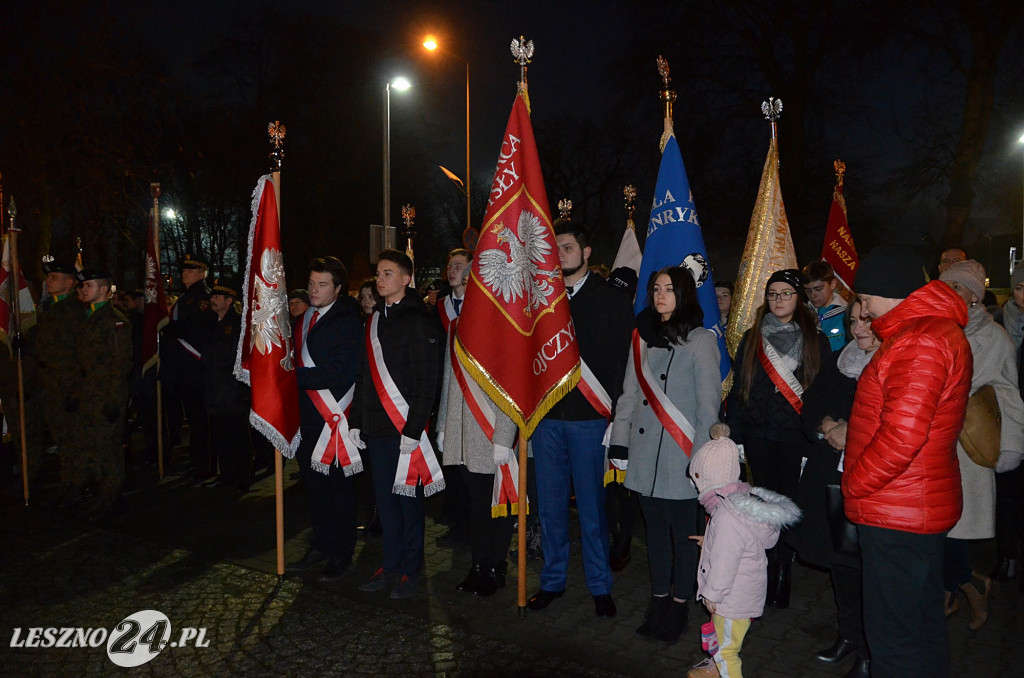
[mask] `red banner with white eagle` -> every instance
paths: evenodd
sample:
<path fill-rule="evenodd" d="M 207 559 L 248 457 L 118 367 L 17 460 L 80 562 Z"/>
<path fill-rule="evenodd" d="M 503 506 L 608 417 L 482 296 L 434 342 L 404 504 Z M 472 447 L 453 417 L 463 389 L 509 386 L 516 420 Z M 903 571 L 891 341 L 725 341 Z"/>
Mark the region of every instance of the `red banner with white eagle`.
<path fill-rule="evenodd" d="M 501 146 L 497 167 L 456 334 L 456 353 L 465 370 L 518 425 L 523 436 L 529 437 L 546 412 L 580 381 L 579 352 L 560 266 L 548 203 L 530 119 L 527 94 L 523 85 L 516 97 Z"/>
<path fill-rule="evenodd" d="M 299 428 L 300 422 L 297 380 L 292 357 L 292 340 L 285 274 L 281 245 L 279 214 L 275 174 L 261 177 L 254 191 L 246 273 L 242 294 L 243 304 L 242 330 L 234 372 L 238 379 L 251 386 L 252 398 L 250 421 L 285 457 L 292 458 L 300 442 Z"/>
<path fill-rule="evenodd" d="M 141 358 L 143 372 L 156 365 L 159 359 L 158 346 L 159 331 L 168 323 L 169 317 L 160 265 L 159 249 L 159 213 L 155 207 L 150 213 L 151 217 L 147 238 L 145 267 L 144 304 Z"/>
<path fill-rule="evenodd" d="M 844 192 L 844 184 L 845 164 L 838 159 L 834 164 L 836 175 L 836 183 L 826 229 L 825 239 L 821 258 L 832 266 L 838 279 L 848 290 L 852 291 L 856 272 L 859 265 L 859 259 L 848 223 Z"/>

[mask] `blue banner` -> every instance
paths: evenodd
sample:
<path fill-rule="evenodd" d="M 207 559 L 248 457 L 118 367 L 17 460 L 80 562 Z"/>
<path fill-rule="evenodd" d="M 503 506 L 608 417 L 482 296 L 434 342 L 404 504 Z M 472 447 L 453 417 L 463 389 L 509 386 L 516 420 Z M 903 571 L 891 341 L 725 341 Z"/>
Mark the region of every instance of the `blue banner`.
<path fill-rule="evenodd" d="M 693 275 L 697 288 L 697 297 L 704 314 L 704 327 L 713 331 L 718 338 L 721 355 L 721 373 L 723 381 L 729 373 L 730 363 L 720 318 L 712 273 L 698 218 L 678 144 L 673 134 L 668 138 L 662 156 L 644 249 L 634 310 L 637 314 L 648 305 L 647 286 L 650 276 L 666 266 L 683 266 Z"/>

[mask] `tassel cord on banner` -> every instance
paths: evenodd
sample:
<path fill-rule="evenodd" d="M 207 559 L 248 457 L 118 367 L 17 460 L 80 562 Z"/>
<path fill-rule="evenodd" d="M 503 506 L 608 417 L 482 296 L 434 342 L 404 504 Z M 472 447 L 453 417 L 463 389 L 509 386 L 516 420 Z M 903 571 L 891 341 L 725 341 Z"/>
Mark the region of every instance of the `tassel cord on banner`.
<path fill-rule="evenodd" d="M 528 511 L 521 509 L 518 513 L 517 536 L 518 551 L 517 556 L 517 611 L 520 618 L 525 617 L 526 611 L 526 519 Z M 520 494 L 519 498 L 520 508 L 526 504 L 528 449 L 527 440 L 520 431 L 519 438 L 519 482 Z"/>

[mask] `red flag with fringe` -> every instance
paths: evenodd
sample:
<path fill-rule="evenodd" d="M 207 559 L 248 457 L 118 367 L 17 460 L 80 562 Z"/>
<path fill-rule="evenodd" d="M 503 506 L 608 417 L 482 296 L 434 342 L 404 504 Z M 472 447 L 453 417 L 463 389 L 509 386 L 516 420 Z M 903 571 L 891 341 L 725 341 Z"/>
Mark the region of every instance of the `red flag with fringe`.
<path fill-rule="evenodd" d="M 151 209 L 151 219 L 147 237 L 147 244 L 145 270 L 144 304 L 141 360 L 143 373 L 159 363 L 158 348 L 158 333 L 168 322 L 169 318 L 160 264 L 158 214 L 155 209 Z"/>
<path fill-rule="evenodd" d="M 272 174 L 261 177 L 253 194 L 252 211 L 247 264 L 243 290 L 243 326 L 234 372 L 238 379 L 251 386 L 252 399 L 250 423 L 259 431 L 286 457 L 293 458 L 300 442 L 299 427 L 300 421 L 297 380 L 292 357 L 292 338 L 281 244 L 277 187 Z"/>
<path fill-rule="evenodd" d="M 859 261 L 852 235 L 849 229 L 844 193 L 844 184 L 845 164 L 838 159 L 834 163 L 836 179 L 821 258 L 833 267 L 836 277 L 848 290 L 853 291 L 853 284 Z"/>
<path fill-rule="evenodd" d="M 515 99 L 500 150 L 499 159 L 456 334 L 456 352 L 463 367 L 497 405 L 515 421 L 524 437 L 529 437 L 541 419 L 559 399 L 575 387 L 580 378 L 579 355 L 550 215 L 550 211 L 531 125 L 526 88 L 522 85 Z"/>

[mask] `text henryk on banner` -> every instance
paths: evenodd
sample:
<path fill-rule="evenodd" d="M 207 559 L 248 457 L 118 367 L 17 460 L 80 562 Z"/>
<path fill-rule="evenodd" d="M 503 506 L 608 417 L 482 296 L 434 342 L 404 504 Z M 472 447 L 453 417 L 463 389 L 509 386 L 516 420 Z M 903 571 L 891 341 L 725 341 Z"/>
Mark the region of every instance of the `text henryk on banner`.
<path fill-rule="evenodd" d="M 580 377 L 579 353 L 560 267 L 549 207 L 531 124 L 525 86 L 521 86 L 513 105 L 501 149 L 455 340 L 456 355 L 467 372 L 518 425 L 523 435 L 528 438 L 542 418 L 559 399 L 574 388 Z"/>

